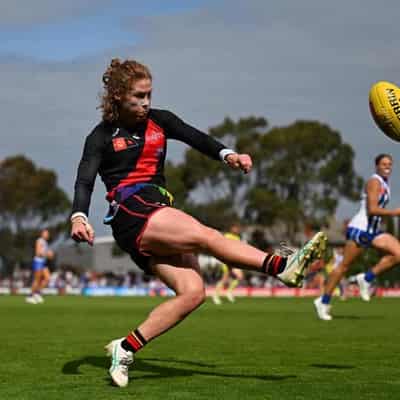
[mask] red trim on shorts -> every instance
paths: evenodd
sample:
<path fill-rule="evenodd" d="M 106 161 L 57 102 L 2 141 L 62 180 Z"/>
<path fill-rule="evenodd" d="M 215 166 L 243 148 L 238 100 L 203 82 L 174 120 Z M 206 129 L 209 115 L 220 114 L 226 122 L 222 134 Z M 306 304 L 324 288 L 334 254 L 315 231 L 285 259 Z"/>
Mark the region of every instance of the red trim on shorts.
<path fill-rule="evenodd" d="M 130 210 L 126 207 L 121 204 L 118 206 L 124 211 L 130 215 L 139 217 L 143 218 L 147 218 L 148 216 L 149 215 L 134 212 Z"/>
<path fill-rule="evenodd" d="M 140 249 L 140 245 L 142 237 L 150 219 L 154 214 L 163 209 L 171 206 L 159 206 L 161 207 L 153 211 L 147 216 L 147 220 L 139 233 L 136 239 L 136 247 L 140 254 L 147 256 L 151 256 L 152 255 L 148 253 L 143 251 Z"/>
<path fill-rule="evenodd" d="M 136 195 L 131 196 L 137 199 L 137 200 L 143 204 L 147 205 L 148 206 L 156 207 L 159 208 L 164 206 L 162 204 L 152 203 L 148 202 L 144 200 L 140 197 L 140 196 Z"/>

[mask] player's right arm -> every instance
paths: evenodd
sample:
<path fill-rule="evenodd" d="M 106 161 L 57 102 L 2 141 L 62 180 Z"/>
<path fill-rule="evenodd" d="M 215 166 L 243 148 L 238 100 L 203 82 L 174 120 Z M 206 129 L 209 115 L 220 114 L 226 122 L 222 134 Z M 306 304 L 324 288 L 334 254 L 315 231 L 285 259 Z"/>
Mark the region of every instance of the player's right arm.
<path fill-rule="evenodd" d="M 367 207 L 368 215 L 373 216 L 396 216 L 400 215 L 400 208 L 392 209 L 386 209 L 379 206 L 378 202 L 381 189 L 381 184 L 378 179 L 372 178 L 368 180 L 366 187 L 367 199 Z"/>
<path fill-rule="evenodd" d="M 91 196 L 93 191 L 95 180 L 101 163 L 104 143 L 104 138 L 99 128 L 96 128 L 86 139 L 82 157 L 79 164 L 77 176 L 75 184 L 75 188 L 72 213 L 71 218 L 71 237 L 78 242 L 87 242 L 93 245 L 94 235 L 94 231 L 88 220 L 88 216 Z"/>

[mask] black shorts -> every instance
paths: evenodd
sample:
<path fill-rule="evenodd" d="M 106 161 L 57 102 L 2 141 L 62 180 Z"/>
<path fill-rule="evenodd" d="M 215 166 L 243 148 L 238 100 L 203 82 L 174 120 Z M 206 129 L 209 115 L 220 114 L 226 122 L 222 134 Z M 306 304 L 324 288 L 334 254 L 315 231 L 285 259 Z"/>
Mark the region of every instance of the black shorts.
<path fill-rule="evenodd" d="M 130 255 L 133 261 L 145 272 L 151 274 L 149 267 L 149 263 L 151 255 L 139 251 L 140 243 L 141 239 L 149 218 L 152 214 L 165 207 L 172 205 L 170 199 L 167 195 L 162 193 L 158 187 L 149 185 L 144 187 L 140 191 L 129 197 L 120 204 L 118 211 L 111 223 L 112 232 L 115 240 L 119 247 Z"/>

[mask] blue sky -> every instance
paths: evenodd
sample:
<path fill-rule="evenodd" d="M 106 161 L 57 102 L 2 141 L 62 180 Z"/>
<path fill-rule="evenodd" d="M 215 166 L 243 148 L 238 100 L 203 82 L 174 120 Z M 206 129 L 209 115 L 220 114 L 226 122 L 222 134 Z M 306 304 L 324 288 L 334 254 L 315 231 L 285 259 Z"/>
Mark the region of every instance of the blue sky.
<path fill-rule="evenodd" d="M 23 152 L 39 165 L 56 170 L 62 188 L 72 197 L 75 175 L 85 137 L 96 124 L 101 116 L 96 108 L 101 87 L 101 76 L 112 57 L 135 58 L 150 66 L 154 77 L 154 106 L 170 109 L 190 123 L 203 130 L 221 122 L 226 115 L 236 118 L 253 114 L 267 118 L 272 126 L 289 124 L 298 119 L 317 119 L 340 131 L 344 140 L 352 145 L 356 153 L 356 170 L 366 179 L 373 171 L 372 159 L 378 152 L 392 152 L 397 161 L 396 145 L 377 130 L 369 114 L 368 93 L 371 84 L 379 80 L 388 80 L 400 84 L 400 57 L 397 35 L 400 10 L 397 0 L 385 0 L 385 7 L 373 0 L 338 0 L 330 3 L 314 0 L 269 2 L 264 0 L 186 0 L 137 2 L 122 0 L 34 0 L 35 8 L 29 0 L 0 1 L 0 113 L 3 129 L 0 139 L 0 158 Z M 101 221 L 106 206 L 102 184 L 98 180 L 92 202 L 91 217 L 99 234 L 109 233 Z M 393 207 L 400 203 L 400 166 L 395 165 L 393 181 Z M 184 146 L 172 143 L 169 148 L 169 158 L 174 161 L 181 159 Z M 349 217 L 358 205 L 342 203 L 337 214 L 341 217 Z"/>
<path fill-rule="evenodd" d="M 7 55 L 16 55 L 46 61 L 61 62 L 82 57 L 92 56 L 110 49 L 126 46 L 131 46 L 140 41 L 140 34 L 123 22 L 131 17 L 155 16 L 160 15 L 165 16 L 178 14 L 206 4 L 205 1 L 198 0 L 176 1 L 157 1 L 135 2 L 124 0 L 110 2 L 99 8 L 93 6 L 91 11 L 84 7 L 78 15 L 58 15 L 40 23 L 27 23 L 23 24 L 19 21 L 3 23 L 0 29 L 0 54 Z"/>

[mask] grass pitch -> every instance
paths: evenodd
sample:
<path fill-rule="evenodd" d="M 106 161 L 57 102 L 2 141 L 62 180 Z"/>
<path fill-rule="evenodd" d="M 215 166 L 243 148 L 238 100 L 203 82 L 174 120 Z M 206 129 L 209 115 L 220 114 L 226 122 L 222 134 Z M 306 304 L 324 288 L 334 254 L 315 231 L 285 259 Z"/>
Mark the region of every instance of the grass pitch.
<path fill-rule="evenodd" d="M 313 399 L 400 399 L 400 328 L 399 313 L 400 299 L 374 299 L 369 305 L 356 299 L 344 302 L 336 301 L 333 314 L 336 318 L 330 322 L 317 321 L 311 299 L 238 299 L 237 303 L 215 306 L 209 301 L 179 326 L 151 343 L 139 353 L 130 372 L 130 385 L 123 389 L 112 386 L 107 373 L 109 362 L 103 351 L 103 346 L 111 339 L 123 336 L 138 324 L 161 299 L 151 298 L 112 298 L 48 297 L 44 305 L 27 305 L 22 297 L 0 297 L 0 400 L 115 399 L 208 399 L 228 400 L 263 399 Z"/>

